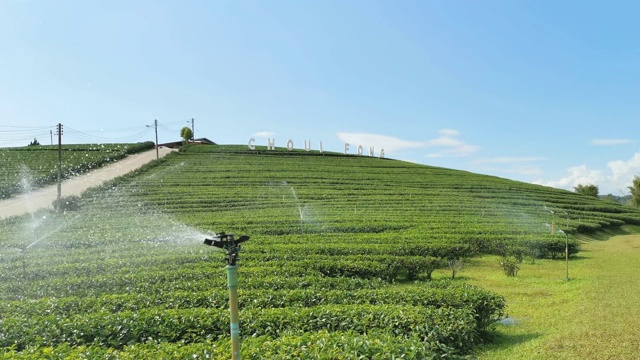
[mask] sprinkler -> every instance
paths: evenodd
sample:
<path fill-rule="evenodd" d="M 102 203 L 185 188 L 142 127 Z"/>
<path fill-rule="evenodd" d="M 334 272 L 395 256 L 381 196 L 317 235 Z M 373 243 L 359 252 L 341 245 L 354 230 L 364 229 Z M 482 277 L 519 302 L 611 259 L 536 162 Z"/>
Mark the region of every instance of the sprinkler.
<path fill-rule="evenodd" d="M 227 280 L 229 292 L 230 320 L 230 330 L 232 342 L 232 360 L 240 360 L 239 316 L 238 311 L 238 301 L 237 294 L 238 286 L 237 267 L 238 253 L 241 249 L 240 243 L 247 241 L 250 237 L 246 235 L 241 236 L 236 240 L 232 234 L 219 233 L 211 239 L 205 239 L 204 244 L 216 247 L 227 251 Z"/>

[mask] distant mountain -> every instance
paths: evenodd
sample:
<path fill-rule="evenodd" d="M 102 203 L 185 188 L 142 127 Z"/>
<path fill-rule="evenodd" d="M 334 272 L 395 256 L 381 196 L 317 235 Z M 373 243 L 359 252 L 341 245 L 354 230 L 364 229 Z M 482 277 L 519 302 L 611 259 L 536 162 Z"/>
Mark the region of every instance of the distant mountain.
<path fill-rule="evenodd" d="M 617 196 L 610 194 L 606 194 L 608 195 L 599 195 L 599 198 L 606 201 L 610 201 L 625 205 L 626 205 L 630 204 L 631 200 L 631 195 L 621 196 Z"/>

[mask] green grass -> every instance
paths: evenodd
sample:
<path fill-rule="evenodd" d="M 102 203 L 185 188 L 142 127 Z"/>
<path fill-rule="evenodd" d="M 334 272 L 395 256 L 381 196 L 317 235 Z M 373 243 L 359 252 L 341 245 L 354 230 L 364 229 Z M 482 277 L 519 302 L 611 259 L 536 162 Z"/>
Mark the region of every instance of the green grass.
<path fill-rule="evenodd" d="M 640 234 L 618 234 L 605 241 L 599 240 L 607 235 L 598 234 L 597 239 L 585 240 L 580 255 L 570 260 L 570 282 L 565 281 L 565 261 L 539 260 L 532 264 L 524 264 L 516 278 L 510 278 L 501 273 L 494 257 L 484 257 L 476 261 L 476 265 L 462 274 L 469 282 L 502 294 L 507 300 L 508 307 L 507 312 L 515 321 L 515 325 L 499 325 L 495 341 L 490 345 L 484 346 L 479 353 L 480 359 L 637 359 L 640 352 L 640 341 L 637 321 L 640 317 L 640 274 L 637 270 L 640 263 Z"/>

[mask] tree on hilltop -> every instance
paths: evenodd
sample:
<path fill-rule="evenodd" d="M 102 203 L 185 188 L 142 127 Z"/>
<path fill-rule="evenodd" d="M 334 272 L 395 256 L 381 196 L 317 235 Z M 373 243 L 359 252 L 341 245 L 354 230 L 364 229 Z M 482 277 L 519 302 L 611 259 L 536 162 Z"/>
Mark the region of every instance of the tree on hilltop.
<path fill-rule="evenodd" d="M 636 175 L 633 180 L 632 186 L 627 187 L 631 193 L 631 201 L 634 206 L 640 206 L 640 175 Z"/>
<path fill-rule="evenodd" d="M 193 131 L 188 127 L 183 127 L 181 130 L 180 135 L 183 139 L 186 144 L 188 141 L 193 139 Z"/>
<path fill-rule="evenodd" d="M 29 146 L 39 146 L 40 144 L 36 138 L 34 138 L 34 140 L 27 145 Z"/>
<path fill-rule="evenodd" d="M 597 197 L 599 192 L 598 186 L 592 184 L 586 185 L 578 184 L 574 189 L 576 193 L 590 196 Z"/>

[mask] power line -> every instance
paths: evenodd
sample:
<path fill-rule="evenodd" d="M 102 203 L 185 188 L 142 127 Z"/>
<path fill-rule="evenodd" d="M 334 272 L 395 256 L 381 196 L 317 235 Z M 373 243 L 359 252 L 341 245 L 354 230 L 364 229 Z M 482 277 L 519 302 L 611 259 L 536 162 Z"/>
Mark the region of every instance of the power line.
<path fill-rule="evenodd" d="M 92 142 L 109 142 L 113 143 L 124 142 L 133 142 L 141 140 L 149 136 L 149 133 L 153 131 L 151 127 L 133 127 L 113 129 L 108 129 L 106 133 L 115 135 L 107 135 L 103 129 L 97 130 L 79 130 L 65 126 L 67 139 L 70 137 L 81 141 Z M 2 138 L 1 142 L 13 143 L 17 143 L 31 140 L 38 137 L 43 138 L 48 138 L 53 132 L 57 130 L 57 126 L 22 126 L 0 125 L 0 134 L 2 134 Z M 162 123 L 157 122 L 157 127 L 164 132 L 171 134 L 178 134 L 180 130 L 177 125 L 183 125 L 186 120 L 178 120 L 160 124 Z M 120 136 L 114 134 L 117 133 L 124 133 L 128 133 Z M 65 141 L 71 143 L 74 141 Z"/>
<path fill-rule="evenodd" d="M 145 137 L 150 131 L 150 129 L 145 127 L 140 131 L 136 133 L 129 135 L 117 137 L 109 137 L 93 135 L 69 127 L 65 127 L 68 132 L 67 136 L 68 135 L 72 135 L 81 139 L 93 141 L 108 142 L 123 142 L 134 141 L 139 140 Z M 138 130 L 142 128 L 132 128 Z"/>
<path fill-rule="evenodd" d="M 49 140 L 49 133 L 44 134 L 32 134 L 28 137 L 15 137 L 7 138 L 3 136 L 2 141 L 0 141 L 0 147 L 20 147 L 24 146 L 28 144 L 35 139 L 40 138 L 39 143 L 44 144 L 42 145 L 48 144 Z M 43 139 L 47 139 L 44 142 Z"/>
<path fill-rule="evenodd" d="M 134 131 L 139 130 L 145 125 L 138 125 L 140 126 L 136 126 L 124 128 L 118 128 L 112 129 L 114 128 L 109 128 L 108 131 L 113 132 L 119 132 Z M 102 129 L 90 129 L 88 130 L 86 129 L 82 131 L 87 133 L 96 132 L 102 132 L 106 130 Z"/>
<path fill-rule="evenodd" d="M 0 128 L 6 128 L 25 129 L 52 129 L 56 127 L 54 126 L 18 126 L 4 125 L 0 125 Z"/>
<path fill-rule="evenodd" d="M 10 128 L 13 130 L 0 130 L 0 133 L 7 134 L 16 134 L 33 133 L 34 131 L 53 130 L 54 128 L 53 126 L 45 127 L 20 127 L 4 126 L 0 126 L 0 128 Z"/>

